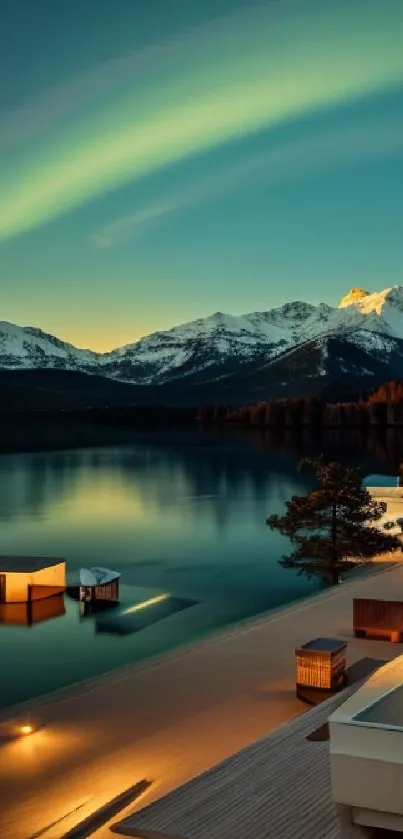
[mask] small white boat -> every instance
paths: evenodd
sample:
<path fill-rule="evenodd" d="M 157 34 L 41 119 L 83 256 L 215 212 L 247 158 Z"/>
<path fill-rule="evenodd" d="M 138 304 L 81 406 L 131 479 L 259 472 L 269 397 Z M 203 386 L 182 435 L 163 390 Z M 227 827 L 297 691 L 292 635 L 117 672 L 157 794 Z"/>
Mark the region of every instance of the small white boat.
<path fill-rule="evenodd" d="M 94 567 L 90 568 L 81 568 L 79 575 L 80 582 L 79 599 L 86 602 L 100 600 L 104 601 L 117 602 L 119 598 L 119 583 L 120 573 L 113 570 L 101 567 Z"/>
<path fill-rule="evenodd" d="M 93 587 L 107 584 L 117 579 L 121 576 L 119 572 L 107 568 L 99 567 L 92 567 L 90 568 L 81 568 L 79 573 L 80 585 Z"/>

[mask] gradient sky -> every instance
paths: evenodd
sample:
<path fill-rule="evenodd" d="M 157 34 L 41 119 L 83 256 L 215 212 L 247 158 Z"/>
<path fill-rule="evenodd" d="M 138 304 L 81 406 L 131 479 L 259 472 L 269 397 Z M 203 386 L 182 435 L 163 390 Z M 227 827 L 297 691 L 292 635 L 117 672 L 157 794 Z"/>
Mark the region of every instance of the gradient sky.
<path fill-rule="evenodd" d="M 354 284 L 373 290 L 402 282 L 403 144 L 403 0 L 213 0 L 135 0 L 101 3 L 97 0 L 7 0 L 2 15 L 0 109 L 0 274 L 3 320 L 40 327 L 78 345 L 103 350 L 132 341 L 145 334 L 221 310 L 235 314 L 266 309 L 294 299 L 334 303 Z"/>

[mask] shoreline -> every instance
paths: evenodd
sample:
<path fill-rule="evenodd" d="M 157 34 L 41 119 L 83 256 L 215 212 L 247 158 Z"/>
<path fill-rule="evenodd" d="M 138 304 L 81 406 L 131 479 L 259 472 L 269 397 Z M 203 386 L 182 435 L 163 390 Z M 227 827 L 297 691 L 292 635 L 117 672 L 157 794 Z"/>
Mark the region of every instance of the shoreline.
<path fill-rule="evenodd" d="M 243 632 L 274 620 L 285 613 L 291 613 L 332 595 L 339 590 L 340 586 L 333 586 L 301 597 L 274 608 L 245 617 L 226 624 L 224 623 L 201 634 L 189 641 L 184 641 L 166 650 L 104 671 L 92 676 L 82 678 L 31 697 L 0 706 L 0 723 L 8 720 L 17 714 L 24 714 L 28 709 L 38 707 L 51 701 L 62 702 L 81 693 L 86 693 L 112 681 L 116 682 L 127 675 L 138 673 L 191 654 L 200 646 L 207 647 Z M 341 582 L 342 586 L 350 585 L 358 579 L 364 579 L 391 570 L 403 560 L 403 554 L 398 552 L 394 559 L 392 554 L 379 554 L 368 563 L 359 564 L 347 570 Z M 390 501 L 394 507 L 403 508 L 403 488 L 397 487 L 368 486 L 367 489 L 376 500 L 388 502 L 388 511 L 381 521 L 391 519 Z M 396 518 L 395 508 L 391 517 Z"/>
<path fill-rule="evenodd" d="M 178 423 L 167 423 L 147 425 L 114 422 L 110 421 L 91 420 L 87 411 L 72 413 L 61 411 L 53 415 L 38 411 L 29 416 L 29 423 L 25 411 L 20 414 L 0 414 L 0 424 L 3 434 L 0 450 L 1 455 L 20 455 L 47 454 L 59 451 L 69 451 L 138 445 L 152 440 L 154 444 L 166 445 L 168 437 L 179 435 L 192 435 L 192 445 L 203 445 L 201 437 L 210 444 L 222 443 L 223 438 L 237 440 L 241 435 L 246 440 L 254 435 L 268 435 L 280 448 L 284 446 L 292 451 L 300 453 L 299 437 L 306 435 L 314 441 L 331 442 L 334 447 L 334 435 L 339 434 L 342 440 L 359 432 L 364 452 L 374 438 L 379 443 L 387 434 L 400 434 L 402 426 L 394 425 L 373 425 L 366 428 L 352 425 L 336 425 L 274 426 L 246 425 L 234 423 L 201 423 L 194 420 Z M 385 471 L 392 476 L 395 468 L 385 458 Z M 323 448 L 319 444 L 318 453 Z"/>
<path fill-rule="evenodd" d="M 368 565 L 351 569 L 346 572 L 346 577 L 340 585 L 327 588 L 259 614 L 245 618 L 212 631 L 192 641 L 181 644 L 161 653 L 122 666 L 44 693 L 0 708 L 0 723 L 6 722 L 16 715 L 48 703 L 62 703 L 81 694 L 86 694 L 112 682 L 116 684 L 128 677 L 189 656 L 201 648 L 208 648 L 265 625 L 314 605 L 318 602 L 334 597 L 341 590 L 355 583 L 359 579 L 365 580 L 394 570 L 402 560 L 393 561 L 388 558 L 374 560 Z"/>
<path fill-rule="evenodd" d="M 310 639 L 320 636 L 341 638 L 347 642 L 347 667 L 366 659 L 389 660 L 402 653 L 403 645 L 385 641 L 355 638 L 352 621 L 352 601 L 355 596 L 394 599 L 403 584 L 403 562 L 385 566 L 382 562 L 367 575 L 354 575 L 348 582 L 298 601 L 164 656 L 135 665 L 56 694 L 49 694 L 30 704 L 31 719 L 41 727 L 27 740 L 17 740 L 3 745 L 0 769 L 0 787 L 4 803 L 0 817 L 1 839 L 22 839 L 26 836 L 46 834 L 49 829 L 49 801 L 52 800 L 52 822 L 63 819 L 63 834 L 144 777 L 154 783 L 134 808 L 138 809 L 178 787 L 309 709 L 295 694 L 295 650 Z M 84 802 L 80 813 L 73 813 L 73 803 Z"/>

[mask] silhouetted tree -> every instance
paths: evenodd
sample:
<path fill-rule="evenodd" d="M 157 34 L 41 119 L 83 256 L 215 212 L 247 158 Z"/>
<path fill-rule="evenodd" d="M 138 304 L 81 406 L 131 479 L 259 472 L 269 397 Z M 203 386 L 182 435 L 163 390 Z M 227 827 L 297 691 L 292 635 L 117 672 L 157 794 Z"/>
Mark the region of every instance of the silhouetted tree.
<path fill-rule="evenodd" d="M 367 399 L 368 404 L 393 403 L 403 402 L 403 383 L 398 381 L 391 381 L 382 385 L 374 392 Z"/>
<path fill-rule="evenodd" d="M 265 403 L 257 403 L 251 407 L 250 420 L 251 425 L 264 425 L 266 412 L 266 407 Z"/>
<path fill-rule="evenodd" d="M 398 425 L 403 424 L 403 382 L 393 381 L 386 383 L 371 393 L 362 393 L 355 401 L 343 402 L 324 402 L 317 396 L 295 397 L 255 403 L 250 405 L 226 410 L 223 418 L 222 413 L 217 416 L 209 416 L 209 420 L 240 423 L 246 425 L 282 428 L 286 427 L 297 428 L 309 425 L 322 425 L 326 427 L 360 427 Z"/>
<path fill-rule="evenodd" d="M 303 421 L 303 409 L 304 399 L 289 399 L 284 402 L 284 424 L 287 426 L 301 426 Z"/>
<path fill-rule="evenodd" d="M 267 524 L 289 538 L 295 549 L 291 555 L 280 560 L 282 567 L 295 569 L 309 577 L 319 575 L 329 583 L 337 584 L 341 571 L 359 562 L 365 562 L 378 553 L 398 550 L 402 546 L 399 539 L 378 529 L 374 524 L 381 518 L 386 509 L 386 504 L 374 501 L 367 489 L 363 486 L 360 470 L 344 466 L 336 462 L 326 463 L 323 458 L 302 460 L 297 468 L 311 467 L 316 475 L 316 486 L 304 496 L 295 496 L 287 503 L 285 516 L 272 515 L 267 520 Z"/>
<path fill-rule="evenodd" d="M 224 406 L 219 404 L 216 404 L 213 409 L 212 414 L 212 421 L 215 422 L 223 422 L 225 419 L 226 414 L 226 410 Z"/>
<path fill-rule="evenodd" d="M 272 423 L 272 405 L 270 402 L 266 402 L 265 405 L 265 414 L 264 425 L 269 427 Z"/>
<path fill-rule="evenodd" d="M 369 403 L 369 421 L 371 425 L 386 425 L 387 407 L 387 403 L 379 401 L 374 401 Z"/>
<path fill-rule="evenodd" d="M 212 414 L 212 410 L 210 406 L 204 405 L 200 405 L 197 411 L 196 420 L 200 422 L 207 422 L 212 419 L 211 418 Z"/>
<path fill-rule="evenodd" d="M 322 422 L 323 416 L 323 407 L 320 399 L 313 397 L 308 397 L 303 400 L 303 424 L 307 425 L 318 424 Z"/>

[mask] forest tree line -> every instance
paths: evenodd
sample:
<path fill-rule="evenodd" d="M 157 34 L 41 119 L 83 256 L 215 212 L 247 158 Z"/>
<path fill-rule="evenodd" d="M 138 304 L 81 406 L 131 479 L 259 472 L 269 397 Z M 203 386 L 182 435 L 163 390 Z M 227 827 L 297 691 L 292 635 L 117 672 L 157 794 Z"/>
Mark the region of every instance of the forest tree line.
<path fill-rule="evenodd" d="M 329 403 L 316 397 L 298 397 L 275 401 L 262 401 L 248 406 L 232 407 L 220 405 L 202 406 L 198 409 L 197 418 L 198 422 L 238 424 L 256 427 L 294 427 L 319 425 L 331 427 L 349 426 L 353 427 L 368 426 L 384 426 L 403 425 L 403 382 L 393 381 L 384 384 L 371 394 L 354 402 Z"/>

